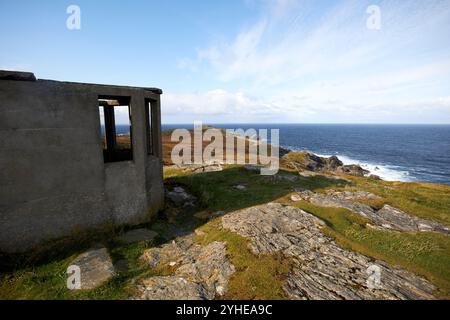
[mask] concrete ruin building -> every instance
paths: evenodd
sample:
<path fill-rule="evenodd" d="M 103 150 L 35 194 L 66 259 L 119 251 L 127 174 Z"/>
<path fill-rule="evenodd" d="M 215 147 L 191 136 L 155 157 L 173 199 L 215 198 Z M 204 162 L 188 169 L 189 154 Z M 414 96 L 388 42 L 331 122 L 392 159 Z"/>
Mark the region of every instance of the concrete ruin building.
<path fill-rule="evenodd" d="M 107 226 L 134 225 L 150 221 L 162 206 L 164 196 L 163 181 L 160 104 L 161 89 L 64 82 L 36 79 L 33 73 L 0 71 L 0 252 L 24 252 L 39 244 L 83 231 L 98 230 Z"/>

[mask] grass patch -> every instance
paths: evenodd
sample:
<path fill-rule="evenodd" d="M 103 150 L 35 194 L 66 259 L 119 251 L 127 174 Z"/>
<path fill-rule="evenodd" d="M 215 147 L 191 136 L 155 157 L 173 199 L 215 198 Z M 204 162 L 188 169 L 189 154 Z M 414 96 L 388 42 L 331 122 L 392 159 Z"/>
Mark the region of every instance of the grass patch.
<path fill-rule="evenodd" d="M 201 200 L 200 206 L 207 208 L 213 211 L 221 210 L 227 212 L 245 208 L 273 201 L 291 192 L 295 188 L 304 188 L 312 190 L 317 190 L 332 187 L 342 187 L 346 185 L 346 181 L 330 179 L 323 176 L 307 177 L 298 176 L 297 180 L 292 182 L 284 179 L 275 179 L 270 176 L 261 176 L 258 172 L 246 170 L 238 166 L 231 166 L 220 172 L 217 172 L 176 176 L 166 179 L 166 184 L 176 184 L 185 186 Z M 279 176 L 295 174 L 292 171 L 280 170 Z M 239 184 L 246 185 L 246 190 L 238 190 L 232 187 Z"/>

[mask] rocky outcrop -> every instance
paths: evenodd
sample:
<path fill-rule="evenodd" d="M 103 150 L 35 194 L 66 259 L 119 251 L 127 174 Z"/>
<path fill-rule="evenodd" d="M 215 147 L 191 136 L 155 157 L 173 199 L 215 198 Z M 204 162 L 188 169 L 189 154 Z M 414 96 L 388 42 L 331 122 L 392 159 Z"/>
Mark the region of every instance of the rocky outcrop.
<path fill-rule="evenodd" d="M 222 217 L 223 227 L 249 239 L 251 251 L 255 254 L 271 254 L 279 252 L 293 261 L 292 271 L 288 275 L 284 290 L 291 299 L 433 299 L 434 286 L 426 280 L 402 269 L 389 265 L 382 261 L 375 261 L 361 254 L 345 250 L 340 247 L 330 238 L 326 236 L 321 232 L 324 222 L 310 214 L 297 208 L 276 203 L 267 204 L 230 213 Z"/>
<path fill-rule="evenodd" d="M 183 187 L 179 186 L 175 187 L 171 190 L 166 190 L 166 197 L 170 200 L 177 206 L 191 207 L 195 205 L 196 199 L 197 201 L 196 197 L 188 193 Z"/>
<path fill-rule="evenodd" d="M 297 171 L 303 170 L 315 172 L 326 172 L 346 174 L 356 176 L 368 176 L 370 172 L 355 164 L 349 165 L 345 165 L 340 161 L 338 157 L 334 156 L 328 158 L 319 156 L 305 151 L 293 152 L 288 153 L 282 157 L 281 162 L 282 165 L 290 169 L 299 170 Z M 374 175 L 374 179 L 379 178 Z"/>
<path fill-rule="evenodd" d="M 81 289 L 92 289 L 97 287 L 101 285 L 112 277 L 114 276 L 115 272 L 113 264 L 111 259 L 106 248 L 102 247 L 91 249 L 81 254 L 70 263 L 70 266 L 76 266 L 80 268 L 80 279 Z"/>
<path fill-rule="evenodd" d="M 320 157 L 314 154 L 303 151 L 300 152 L 291 152 L 282 157 L 282 163 L 286 165 L 288 168 L 295 169 L 302 169 L 316 172 L 319 171 L 333 171 L 344 164 L 335 156 L 328 158 Z"/>
<path fill-rule="evenodd" d="M 406 213 L 389 205 L 385 205 L 379 210 L 375 210 L 368 205 L 357 202 L 358 200 L 369 199 L 382 199 L 371 193 L 362 191 L 352 192 L 345 191 L 339 192 L 332 191 L 328 194 L 316 193 L 309 191 L 303 191 L 298 193 L 296 198 L 292 201 L 306 200 L 315 205 L 325 207 L 333 207 L 344 208 L 361 215 L 371 220 L 374 225 L 380 228 L 401 231 L 408 231 L 412 232 L 419 231 L 431 231 L 449 234 L 449 229 L 442 225 L 436 222 L 423 219 Z"/>
<path fill-rule="evenodd" d="M 182 237 L 177 240 L 158 248 L 153 248 L 146 250 L 141 258 L 147 265 L 153 268 L 158 267 L 163 267 L 170 270 L 170 275 L 154 277 L 139 280 L 136 286 L 138 292 L 137 299 L 187 299 L 191 300 L 204 299 L 213 299 L 226 293 L 229 279 L 234 271 L 234 266 L 231 264 L 226 255 L 226 243 L 216 241 L 204 246 L 195 243 L 192 235 Z"/>

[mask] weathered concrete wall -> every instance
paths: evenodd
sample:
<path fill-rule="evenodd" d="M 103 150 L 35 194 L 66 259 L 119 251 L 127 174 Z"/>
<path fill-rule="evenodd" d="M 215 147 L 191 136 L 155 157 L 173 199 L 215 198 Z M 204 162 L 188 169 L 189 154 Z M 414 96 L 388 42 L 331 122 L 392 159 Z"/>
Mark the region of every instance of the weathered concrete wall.
<path fill-rule="evenodd" d="M 162 167 L 161 156 L 147 155 L 144 98 L 159 100 L 158 92 L 138 88 L 80 84 L 41 80 L 35 81 L 0 80 L 0 252 L 20 252 L 30 249 L 41 242 L 69 235 L 81 230 L 94 230 L 109 224 L 136 224 L 149 221 L 163 203 Z M 98 95 L 114 95 L 131 97 L 133 161 L 104 163 L 102 149 L 98 105 Z M 160 135 L 160 121 L 156 129 Z"/>

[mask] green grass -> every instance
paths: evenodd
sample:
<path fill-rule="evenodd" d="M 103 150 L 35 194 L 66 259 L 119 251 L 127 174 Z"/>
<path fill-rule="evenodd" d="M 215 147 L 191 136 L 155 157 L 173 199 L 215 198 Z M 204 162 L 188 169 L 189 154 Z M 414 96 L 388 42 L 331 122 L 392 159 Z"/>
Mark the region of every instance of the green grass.
<path fill-rule="evenodd" d="M 220 172 L 215 172 L 199 174 L 183 174 L 179 176 L 174 176 L 172 171 L 165 181 L 170 184 L 184 185 L 199 198 L 201 202 L 201 206 L 209 209 L 213 211 L 221 210 L 227 212 L 236 210 L 268 202 L 273 201 L 291 192 L 295 188 L 304 188 L 317 191 L 325 188 L 345 186 L 346 182 L 342 180 L 329 179 L 323 176 L 307 177 L 303 177 L 299 176 L 297 181 L 293 182 L 285 180 L 274 180 L 269 176 L 261 176 L 258 172 L 245 170 L 241 167 L 236 166 L 232 166 Z M 247 191 L 236 190 L 233 186 L 240 184 L 246 185 Z M 290 171 L 282 170 L 279 174 L 294 174 Z"/>

